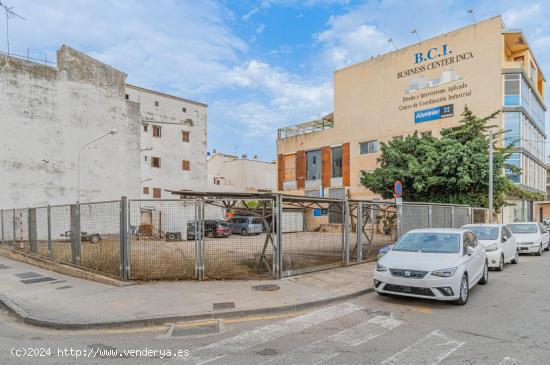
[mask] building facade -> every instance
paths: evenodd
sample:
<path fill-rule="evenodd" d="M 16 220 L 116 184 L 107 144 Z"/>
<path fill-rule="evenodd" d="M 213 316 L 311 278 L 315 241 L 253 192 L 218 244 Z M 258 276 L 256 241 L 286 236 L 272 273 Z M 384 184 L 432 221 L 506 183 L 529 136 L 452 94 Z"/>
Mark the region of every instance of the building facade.
<path fill-rule="evenodd" d="M 378 144 L 415 133 L 439 136 L 441 129 L 456 126 L 466 106 L 476 114 L 483 116 L 502 109 L 495 123 L 507 132 L 497 143 L 501 145 L 514 143 L 515 150 L 509 161 L 523 169 L 521 176 L 506 171 L 507 176 L 515 183 L 530 191 L 545 193 L 544 135 L 544 76 L 521 30 L 506 29 L 500 17 L 495 17 L 336 71 L 334 75 L 334 114 L 318 120 L 279 130 L 277 145 L 278 188 L 283 191 L 296 194 L 333 196 L 338 197 L 345 195 L 357 198 L 375 199 L 380 197 L 360 185 L 361 171 L 375 170 L 380 153 Z M 533 218 L 533 202 L 517 201 L 503 213 L 510 220 Z"/>
<path fill-rule="evenodd" d="M 124 195 L 134 199 L 144 196 L 145 181 L 153 183 L 155 188 L 182 190 L 195 188 L 199 182 L 206 183 L 206 105 L 185 100 L 126 84 L 126 74 L 64 45 L 57 51 L 57 65 L 53 67 L 6 55 L 0 55 L 0 106 L 1 124 L 5 132 L 0 135 L 2 154 L 0 158 L 0 207 L 4 208 L 37 206 L 72 203 L 79 198 L 81 202 L 117 199 Z M 144 163 L 145 156 L 160 157 L 160 168 L 155 170 Z M 144 128 L 149 122 L 162 128 L 163 138 L 152 138 L 152 127 Z M 87 143 L 115 129 L 117 133 L 106 137 L 84 148 Z M 77 171 L 80 170 L 80 194 L 77 193 Z M 186 131 L 189 142 L 183 142 Z"/>
<path fill-rule="evenodd" d="M 175 190 L 202 190 L 206 182 L 207 128 L 207 105 L 189 100 L 127 84 L 126 89 L 126 99 L 139 104 L 140 117 L 141 197 L 146 198 L 174 197 L 165 193 L 164 189 Z"/>
<path fill-rule="evenodd" d="M 248 192 L 270 192 L 276 190 L 276 162 L 259 161 L 256 157 L 250 159 L 244 154 L 240 159 L 237 156 L 219 153 L 215 151 L 207 159 L 208 179 L 208 191 Z"/>

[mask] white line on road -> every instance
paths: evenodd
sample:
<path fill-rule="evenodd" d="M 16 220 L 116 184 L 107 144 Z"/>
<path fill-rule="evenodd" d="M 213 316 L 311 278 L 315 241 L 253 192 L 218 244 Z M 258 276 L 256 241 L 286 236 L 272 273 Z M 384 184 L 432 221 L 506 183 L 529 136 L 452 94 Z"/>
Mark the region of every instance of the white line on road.
<path fill-rule="evenodd" d="M 434 365 L 438 364 L 466 343 L 451 338 L 436 330 L 432 332 L 423 338 L 383 361 L 380 365 L 401 365 L 405 364 L 410 365 L 424 365 L 429 364 Z"/>
<path fill-rule="evenodd" d="M 238 353 L 254 346 L 262 344 L 311 327 L 333 319 L 342 316 L 352 313 L 364 307 L 350 303 L 344 303 L 317 310 L 313 312 L 281 322 L 270 325 L 242 333 L 233 337 L 208 345 L 191 352 L 191 357 L 187 359 L 193 361 L 197 364 L 204 364 L 226 356 L 231 353 Z"/>
<path fill-rule="evenodd" d="M 521 363 L 522 362 L 518 360 L 507 356 L 502 359 L 502 361 L 498 364 L 501 365 L 520 365 Z"/>
<path fill-rule="evenodd" d="M 400 326 L 402 322 L 393 318 L 385 317 L 376 317 L 368 321 L 363 322 L 358 325 L 334 334 L 326 338 L 296 349 L 271 359 L 266 363 L 273 364 L 319 364 L 329 360 L 339 355 L 338 346 L 355 347 L 380 336 L 391 330 Z"/>

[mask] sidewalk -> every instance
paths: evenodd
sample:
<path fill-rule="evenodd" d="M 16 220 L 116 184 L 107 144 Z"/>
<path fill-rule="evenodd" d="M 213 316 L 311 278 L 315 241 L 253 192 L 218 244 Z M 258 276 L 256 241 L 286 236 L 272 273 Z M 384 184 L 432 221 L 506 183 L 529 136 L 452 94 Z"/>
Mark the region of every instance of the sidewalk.
<path fill-rule="evenodd" d="M 189 281 L 159 282 L 117 287 L 67 276 L 0 256 L 0 301 L 27 323 L 44 326 L 67 329 L 157 324 L 169 322 L 238 316 L 261 313 L 294 310 L 359 296 L 372 290 L 373 264 L 363 264 L 276 280 L 232 281 Z M 252 286 L 262 284 L 277 284 L 281 289 L 273 291 L 253 291 Z M 234 308 L 214 310 L 214 303 L 234 302 Z"/>

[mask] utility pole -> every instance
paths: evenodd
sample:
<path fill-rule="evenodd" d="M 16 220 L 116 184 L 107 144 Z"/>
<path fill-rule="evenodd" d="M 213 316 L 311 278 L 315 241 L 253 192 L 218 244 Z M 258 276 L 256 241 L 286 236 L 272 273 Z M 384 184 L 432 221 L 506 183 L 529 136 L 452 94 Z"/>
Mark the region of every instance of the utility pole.
<path fill-rule="evenodd" d="M 489 223 L 493 223 L 493 149 L 494 151 L 493 142 L 493 133 L 491 129 L 489 132 L 489 193 L 488 197 L 489 201 L 488 203 L 489 209 Z"/>

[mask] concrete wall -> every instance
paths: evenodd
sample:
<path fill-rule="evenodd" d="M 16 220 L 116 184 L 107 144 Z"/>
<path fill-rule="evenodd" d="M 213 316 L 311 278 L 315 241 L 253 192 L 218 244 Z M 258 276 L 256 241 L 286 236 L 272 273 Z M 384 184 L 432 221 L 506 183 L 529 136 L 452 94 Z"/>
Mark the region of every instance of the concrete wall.
<path fill-rule="evenodd" d="M 268 162 L 245 158 L 238 158 L 235 156 L 216 153 L 209 157 L 207 162 L 208 170 L 208 191 L 212 187 L 218 191 L 225 191 L 248 192 L 263 190 L 276 190 L 276 164 L 272 162 Z M 215 185 L 214 181 L 216 177 L 220 181 L 220 185 Z"/>
<path fill-rule="evenodd" d="M 126 93 L 129 100 L 139 104 L 141 136 L 140 141 L 142 150 L 140 158 L 142 187 L 149 187 L 149 194 L 144 194 L 142 189 L 142 198 L 153 198 L 153 188 L 176 190 L 203 190 L 206 183 L 207 115 L 207 105 L 126 84 Z M 152 168 L 151 161 L 152 156 L 161 158 L 161 168 Z M 153 126 L 161 127 L 161 137 L 153 137 Z M 190 171 L 182 171 L 182 160 L 190 161 Z M 183 142 L 182 137 L 182 131 L 189 132 L 189 142 Z M 162 190 L 162 198 L 172 198 L 174 197 Z M 147 132 L 143 127 L 147 125 Z"/>
<path fill-rule="evenodd" d="M 2 130 L 0 141 L 2 153 L 0 157 L 0 207 L 10 208 L 74 202 L 76 198 L 77 166 L 77 155 L 80 148 L 89 141 L 114 129 L 118 129 L 118 134 L 108 137 L 89 147 L 82 153 L 81 166 L 81 202 L 116 199 L 123 195 L 139 197 L 140 192 L 139 127 L 139 110 L 137 104 L 125 100 L 124 93 L 127 75 L 64 45 L 58 52 L 58 67 L 53 68 L 0 54 L 0 110 Z"/>

